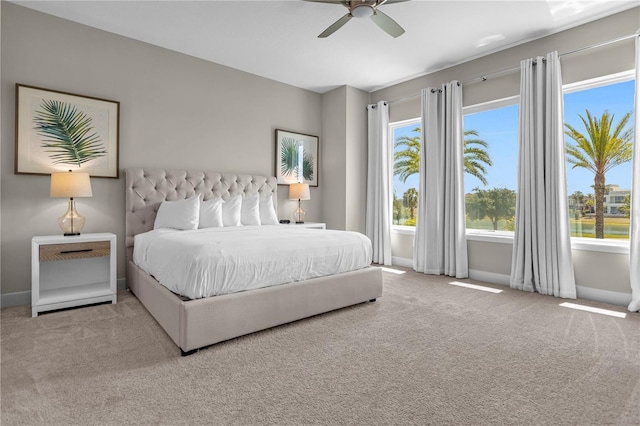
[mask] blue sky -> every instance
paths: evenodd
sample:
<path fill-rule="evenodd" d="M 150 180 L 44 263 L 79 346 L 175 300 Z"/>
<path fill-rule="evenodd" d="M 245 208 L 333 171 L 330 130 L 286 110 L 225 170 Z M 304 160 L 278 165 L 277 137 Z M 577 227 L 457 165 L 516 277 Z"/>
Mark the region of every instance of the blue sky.
<path fill-rule="evenodd" d="M 472 192 L 475 187 L 485 188 L 504 187 L 516 190 L 517 170 L 517 131 L 518 109 L 517 104 L 495 110 L 465 115 L 464 120 L 465 130 L 477 130 L 479 138 L 489 142 L 489 152 L 494 165 L 488 169 L 486 187 L 477 179 L 465 173 L 465 192 Z M 619 121 L 626 112 L 633 111 L 635 81 L 629 81 L 567 94 L 564 98 L 565 121 L 580 131 L 585 129 L 578 114 L 585 116 L 585 110 L 589 109 L 592 115 L 598 117 L 606 110 L 615 115 L 615 122 Z M 572 169 L 570 164 L 567 164 L 568 195 L 578 190 L 585 194 L 592 193 L 593 173 L 581 168 Z M 631 189 L 631 162 L 612 168 L 606 175 L 606 184 L 617 184 L 623 189 Z M 403 192 L 408 188 L 418 186 L 417 175 L 408 178 L 405 184 L 394 176 L 394 188 L 397 196 L 402 197 Z M 412 137 L 416 134 L 412 132 L 416 125 L 409 125 L 395 130 L 395 137 L 406 135 Z M 632 118 L 627 128 L 631 128 Z"/>

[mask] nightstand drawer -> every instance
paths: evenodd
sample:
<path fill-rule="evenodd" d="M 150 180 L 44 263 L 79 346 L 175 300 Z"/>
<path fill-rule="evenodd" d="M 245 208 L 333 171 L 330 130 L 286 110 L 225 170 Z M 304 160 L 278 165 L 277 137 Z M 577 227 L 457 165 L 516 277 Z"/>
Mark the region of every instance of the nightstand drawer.
<path fill-rule="evenodd" d="M 87 258 L 109 256 L 110 254 L 110 241 L 92 241 L 90 242 L 67 243 L 57 244 L 41 245 L 39 251 L 39 258 L 41 262 L 56 261 Z"/>

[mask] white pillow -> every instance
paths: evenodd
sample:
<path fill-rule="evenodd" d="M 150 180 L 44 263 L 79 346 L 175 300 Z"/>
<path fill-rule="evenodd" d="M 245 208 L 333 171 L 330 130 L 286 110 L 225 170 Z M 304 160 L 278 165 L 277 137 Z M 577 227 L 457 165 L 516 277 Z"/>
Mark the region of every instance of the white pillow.
<path fill-rule="evenodd" d="M 171 228 L 181 230 L 191 230 L 198 229 L 200 208 L 200 196 L 196 195 L 187 199 L 175 201 L 163 201 L 157 213 L 154 225 L 154 229 L 165 228 Z"/>
<path fill-rule="evenodd" d="M 222 208 L 222 214 L 223 224 L 225 227 L 230 226 L 241 226 L 241 210 L 242 198 L 240 194 L 238 194 L 230 198 L 223 203 Z"/>
<path fill-rule="evenodd" d="M 257 225 L 261 224 L 260 218 L 259 203 L 259 194 L 255 194 L 250 196 L 245 196 L 242 198 L 241 209 L 241 222 L 243 226 Z"/>
<path fill-rule="evenodd" d="M 216 197 L 209 200 L 203 201 L 200 204 L 200 213 L 199 224 L 198 228 L 202 229 L 203 228 L 222 227 L 223 225 L 222 207 L 224 202 L 221 198 Z"/>
<path fill-rule="evenodd" d="M 271 194 L 263 200 L 260 200 L 259 207 L 260 221 L 262 225 L 270 225 L 279 224 L 278 219 L 273 203 L 272 196 Z"/>

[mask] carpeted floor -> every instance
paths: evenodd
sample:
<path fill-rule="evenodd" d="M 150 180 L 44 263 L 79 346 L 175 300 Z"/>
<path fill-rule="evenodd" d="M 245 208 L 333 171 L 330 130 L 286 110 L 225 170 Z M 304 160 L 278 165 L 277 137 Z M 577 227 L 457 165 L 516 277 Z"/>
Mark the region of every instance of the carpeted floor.
<path fill-rule="evenodd" d="M 623 319 L 559 307 L 560 299 L 515 291 L 503 286 L 489 286 L 504 290 L 500 295 L 449 285 L 451 278 L 427 276 L 409 271 L 402 275 L 386 273 L 384 295 L 374 303 L 362 304 L 218 344 L 185 358 L 132 294 L 120 291 L 117 305 L 106 304 L 44 314 L 31 319 L 29 306 L 1 310 L 1 425 L 131 425 L 136 424 L 339 425 L 382 425 L 405 424 L 432 425 L 640 425 L 640 314 L 630 314 Z M 625 308 L 580 300 L 584 304 L 625 312 Z"/>

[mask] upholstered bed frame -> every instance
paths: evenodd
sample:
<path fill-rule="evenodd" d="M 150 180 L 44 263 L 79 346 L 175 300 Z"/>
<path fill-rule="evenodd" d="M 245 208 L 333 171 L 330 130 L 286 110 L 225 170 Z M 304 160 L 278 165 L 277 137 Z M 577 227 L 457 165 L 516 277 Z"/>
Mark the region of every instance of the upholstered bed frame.
<path fill-rule="evenodd" d="M 277 201 L 277 185 L 276 178 L 241 174 L 224 174 L 216 172 L 154 169 L 130 168 L 125 170 L 126 182 L 126 234 L 127 284 L 129 288 L 181 349 L 182 355 L 190 354 L 200 348 L 233 338 L 329 311 L 360 303 L 374 300 L 382 295 L 382 271 L 378 268 L 368 268 L 351 272 L 254 290 L 195 300 L 185 300 L 167 289 L 133 263 L 132 256 L 135 235 L 152 230 L 157 210 L 162 202 L 188 198 L 196 194 L 203 194 L 203 200 L 216 196 L 226 199 L 236 194 L 273 194 L 274 207 Z"/>

